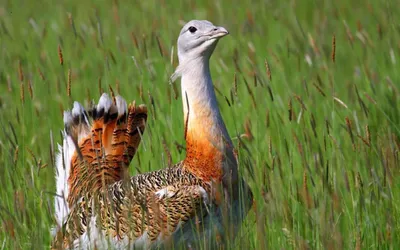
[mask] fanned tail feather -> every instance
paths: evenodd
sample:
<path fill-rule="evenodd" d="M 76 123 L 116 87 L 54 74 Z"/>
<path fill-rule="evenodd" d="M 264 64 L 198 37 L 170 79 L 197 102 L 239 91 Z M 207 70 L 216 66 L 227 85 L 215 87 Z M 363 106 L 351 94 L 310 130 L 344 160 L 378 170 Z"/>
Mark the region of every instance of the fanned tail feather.
<path fill-rule="evenodd" d="M 69 213 L 70 209 L 66 201 L 69 195 L 68 180 L 71 167 L 71 159 L 76 152 L 76 147 L 81 139 L 87 136 L 90 131 L 90 126 L 87 114 L 83 107 L 78 102 L 74 102 L 73 110 L 69 111 L 64 111 L 64 130 L 62 131 L 63 139 L 62 145 L 58 145 L 59 152 L 56 159 L 56 167 L 57 165 L 56 173 L 57 195 L 55 202 L 56 218 L 59 225 L 62 224 Z"/>
<path fill-rule="evenodd" d="M 57 170 L 56 176 L 57 188 L 57 196 L 55 200 L 56 218 L 59 225 L 63 224 L 71 209 L 83 194 L 87 192 L 93 192 L 122 179 L 139 145 L 145 128 L 147 117 L 147 107 L 143 105 L 136 106 L 134 102 L 128 106 L 123 97 L 117 96 L 112 100 L 108 95 L 104 93 L 97 104 L 87 112 L 79 102 L 74 102 L 73 110 L 64 112 L 64 118 L 63 145 L 59 147 L 59 153 L 56 160 Z"/>

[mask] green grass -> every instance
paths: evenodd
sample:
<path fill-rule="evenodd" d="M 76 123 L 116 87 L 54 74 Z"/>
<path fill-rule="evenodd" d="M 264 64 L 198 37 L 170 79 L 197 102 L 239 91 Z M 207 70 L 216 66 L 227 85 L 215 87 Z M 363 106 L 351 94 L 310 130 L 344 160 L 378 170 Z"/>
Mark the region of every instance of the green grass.
<path fill-rule="evenodd" d="M 256 206 L 249 214 L 242 231 L 232 248 L 313 249 L 400 249 L 400 154 L 400 30 L 398 1 L 312 1 L 236 1 L 232 4 L 228 1 L 159 1 L 70 1 L 9 1 L 0 1 L 0 249 L 41 249 L 50 245 L 50 229 L 54 224 L 53 214 L 54 178 L 54 154 L 61 140 L 62 110 L 71 108 L 73 99 L 87 104 L 89 100 L 98 100 L 101 90 L 108 91 L 109 86 L 129 100 L 149 106 L 150 116 L 142 144 L 130 167 L 132 175 L 167 166 L 167 155 L 159 138 L 164 138 L 175 163 L 184 158 L 184 152 L 179 152 L 176 143 L 183 144 L 183 116 L 179 82 L 169 86 L 168 79 L 176 65 L 176 41 L 182 20 L 207 19 L 228 29 L 231 35 L 221 40 L 212 58 L 211 67 L 221 110 L 229 131 L 240 151 L 241 171 L 250 184 L 255 195 Z M 71 97 L 67 96 L 68 71 L 71 71 Z M 336 39 L 335 61 L 332 60 L 332 39 Z M 64 64 L 59 63 L 58 46 L 62 51 Z M 244 137 L 246 125 L 254 138 Z M 265 60 L 270 64 L 271 80 L 267 74 Z M 171 65 L 171 49 L 174 48 L 174 61 Z M 312 61 L 312 66 L 307 63 L 306 56 Z"/>

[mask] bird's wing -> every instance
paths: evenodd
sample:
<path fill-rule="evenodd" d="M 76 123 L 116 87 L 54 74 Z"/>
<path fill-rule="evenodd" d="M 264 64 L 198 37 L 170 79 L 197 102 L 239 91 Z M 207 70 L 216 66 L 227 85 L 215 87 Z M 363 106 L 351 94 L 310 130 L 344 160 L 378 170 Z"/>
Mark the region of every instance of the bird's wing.
<path fill-rule="evenodd" d="M 190 220 L 200 228 L 203 217 L 207 214 L 209 201 L 209 191 L 206 185 L 180 167 L 173 167 L 132 177 L 128 182 L 122 180 L 112 185 L 107 192 L 101 192 L 97 195 L 82 197 L 71 211 L 66 222 L 61 230 L 57 234 L 52 246 L 54 248 L 72 246 L 77 247 L 81 243 L 85 247 L 89 244 L 98 243 L 97 247 L 106 246 L 104 239 L 113 245 L 124 244 L 120 247 L 126 247 L 133 244 L 139 247 L 147 247 L 154 244 L 164 243 L 186 223 Z M 90 234 L 94 239 L 90 243 L 81 241 L 87 240 L 89 231 L 98 233 L 96 235 Z"/>
<path fill-rule="evenodd" d="M 111 99 L 107 94 L 103 94 L 100 99 L 97 105 L 87 112 L 79 103 L 75 102 L 72 111 L 65 112 L 64 117 L 65 127 L 63 149 L 64 153 L 60 154 L 57 166 L 58 173 L 57 180 L 57 193 L 67 193 L 65 197 L 68 202 L 68 208 L 72 207 L 82 195 L 88 192 L 94 192 L 115 182 L 121 180 L 126 173 L 126 169 L 129 165 L 139 145 L 145 128 L 147 117 L 147 107 L 143 105 L 136 106 L 134 102 L 128 106 L 123 98 L 119 96 Z M 60 173 L 65 172 L 61 176 Z"/>

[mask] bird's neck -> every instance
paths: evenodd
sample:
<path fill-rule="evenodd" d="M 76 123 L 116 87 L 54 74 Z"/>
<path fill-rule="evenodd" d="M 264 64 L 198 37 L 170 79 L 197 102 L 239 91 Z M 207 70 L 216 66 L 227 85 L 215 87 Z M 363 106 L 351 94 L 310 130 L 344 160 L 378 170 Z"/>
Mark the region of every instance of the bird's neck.
<path fill-rule="evenodd" d="M 221 181 L 228 172 L 236 172 L 237 166 L 233 150 L 233 146 L 220 112 L 215 93 L 210 73 L 208 60 L 200 57 L 194 60 L 181 62 L 185 67 L 182 71 L 181 76 L 181 82 L 185 129 L 185 134 L 187 153 L 186 157 L 184 161 L 184 166 L 197 176 L 206 181 Z"/>

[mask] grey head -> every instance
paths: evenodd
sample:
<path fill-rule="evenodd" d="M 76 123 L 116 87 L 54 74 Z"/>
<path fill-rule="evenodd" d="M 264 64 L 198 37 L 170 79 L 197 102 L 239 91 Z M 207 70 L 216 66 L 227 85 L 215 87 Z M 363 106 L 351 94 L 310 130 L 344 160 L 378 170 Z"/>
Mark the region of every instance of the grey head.
<path fill-rule="evenodd" d="M 208 59 L 212 54 L 219 39 L 229 34 L 229 33 L 224 27 L 216 26 L 210 22 L 206 20 L 193 20 L 185 24 L 180 33 L 178 40 L 178 56 L 180 62 L 200 57 L 205 57 Z"/>

